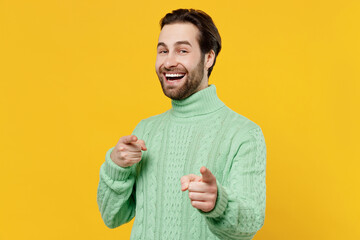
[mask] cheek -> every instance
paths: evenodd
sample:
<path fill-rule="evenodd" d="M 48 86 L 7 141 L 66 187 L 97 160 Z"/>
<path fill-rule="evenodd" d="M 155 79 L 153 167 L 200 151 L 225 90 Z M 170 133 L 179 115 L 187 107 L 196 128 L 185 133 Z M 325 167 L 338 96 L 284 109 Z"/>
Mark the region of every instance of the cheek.
<path fill-rule="evenodd" d="M 161 58 L 157 57 L 156 59 L 155 66 L 156 72 L 158 72 L 161 65 Z"/>
<path fill-rule="evenodd" d="M 195 69 L 198 65 L 200 61 L 200 56 L 196 55 L 193 55 L 183 59 L 182 62 L 183 66 L 189 71 L 191 71 Z"/>

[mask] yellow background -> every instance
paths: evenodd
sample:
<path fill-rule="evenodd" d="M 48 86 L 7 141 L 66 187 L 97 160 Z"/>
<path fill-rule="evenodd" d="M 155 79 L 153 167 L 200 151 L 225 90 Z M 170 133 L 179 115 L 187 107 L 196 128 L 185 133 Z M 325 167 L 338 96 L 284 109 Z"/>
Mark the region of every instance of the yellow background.
<path fill-rule="evenodd" d="M 0 239 L 129 239 L 132 223 L 110 230 L 102 222 L 96 201 L 96 195 L 100 166 L 104 160 L 105 152 L 117 143 L 119 137 L 129 134 L 140 120 L 165 111 L 170 107 L 170 102 L 162 93 L 154 68 L 160 17 L 178 7 L 202 9 L 213 17 L 223 39 L 223 47 L 209 82 L 217 86 L 219 97 L 231 108 L 262 126 L 267 145 L 267 204 L 265 224 L 254 239 L 360 239 L 360 179 L 359 128 L 360 32 L 360 2 L 355 0 L 329 1 L 291 1 L 287 0 L 229 1 L 96 1 L 92 0 L 32 1 L 0 0 L 0 179 Z"/>

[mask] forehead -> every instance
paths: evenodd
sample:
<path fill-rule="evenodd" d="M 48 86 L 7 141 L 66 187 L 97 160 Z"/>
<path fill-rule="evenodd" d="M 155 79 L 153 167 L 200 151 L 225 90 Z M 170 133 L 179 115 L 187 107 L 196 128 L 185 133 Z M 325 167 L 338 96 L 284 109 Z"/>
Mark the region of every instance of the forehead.
<path fill-rule="evenodd" d="M 174 44 L 177 42 L 182 41 L 186 41 L 190 42 L 193 46 L 198 45 L 198 41 L 197 40 L 199 35 L 199 31 L 196 26 L 190 23 L 176 23 L 172 24 L 169 24 L 164 26 L 161 31 L 159 37 L 159 41 L 157 42 L 162 42 L 169 46 Z"/>

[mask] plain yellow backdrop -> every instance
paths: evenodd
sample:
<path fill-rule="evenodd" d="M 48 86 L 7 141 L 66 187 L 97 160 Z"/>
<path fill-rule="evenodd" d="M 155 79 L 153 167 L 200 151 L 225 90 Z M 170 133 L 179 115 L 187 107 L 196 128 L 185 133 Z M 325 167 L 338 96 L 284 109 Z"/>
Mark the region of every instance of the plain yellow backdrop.
<path fill-rule="evenodd" d="M 111 231 L 102 222 L 96 201 L 96 194 L 100 168 L 107 150 L 116 144 L 120 136 L 129 135 L 140 120 L 165 111 L 171 107 L 170 102 L 162 93 L 155 71 L 156 48 L 160 18 L 175 8 L 194 8 L 203 10 L 212 16 L 223 38 L 223 46 L 210 80 L 217 88 L 219 96 L 229 107 L 260 125 L 264 133 L 267 145 L 267 204 L 265 224 L 254 239 L 258 240 L 299 239 L 360 239 L 360 179 L 359 128 L 360 62 L 360 2 L 356 0 L 328 1 L 307 0 L 303 1 L 276 0 L 240 1 L 162 1 L 99 1 L 73 0 L 51 1 L 0 0 L 0 191 L 0 240 L 30 239 L 129 239 L 132 222 Z"/>

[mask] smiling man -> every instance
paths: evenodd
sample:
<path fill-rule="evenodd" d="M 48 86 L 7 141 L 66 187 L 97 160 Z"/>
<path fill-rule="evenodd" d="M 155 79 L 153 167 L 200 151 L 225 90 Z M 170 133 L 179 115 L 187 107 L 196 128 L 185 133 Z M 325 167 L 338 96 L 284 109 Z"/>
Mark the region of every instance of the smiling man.
<path fill-rule="evenodd" d="M 208 86 L 207 70 L 213 65 L 215 54 L 212 48 L 206 55 L 201 52 L 198 40 L 199 30 L 191 23 L 174 23 L 172 24 L 164 25 L 160 34 L 157 52 L 158 52 L 156 62 L 156 71 L 161 83 L 164 94 L 170 98 L 176 100 L 184 99 Z M 206 70 L 204 67 L 206 62 Z"/>
<path fill-rule="evenodd" d="M 156 71 L 164 93 L 172 102 L 172 108 L 166 112 L 141 121 L 134 130 L 133 135 L 121 137 L 117 145 L 107 152 L 105 161 L 100 170 L 100 180 L 98 190 L 98 204 L 103 220 L 108 227 L 114 228 L 128 222 L 136 215 L 130 239 L 251 239 L 264 223 L 265 211 L 265 181 L 266 149 L 263 135 L 260 127 L 251 121 L 229 109 L 217 96 L 215 85 L 208 85 L 208 81 L 221 47 L 221 39 L 217 29 L 210 17 L 202 11 L 190 9 L 178 9 L 166 15 L 160 22 L 161 30 L 157 46 Z"/>

